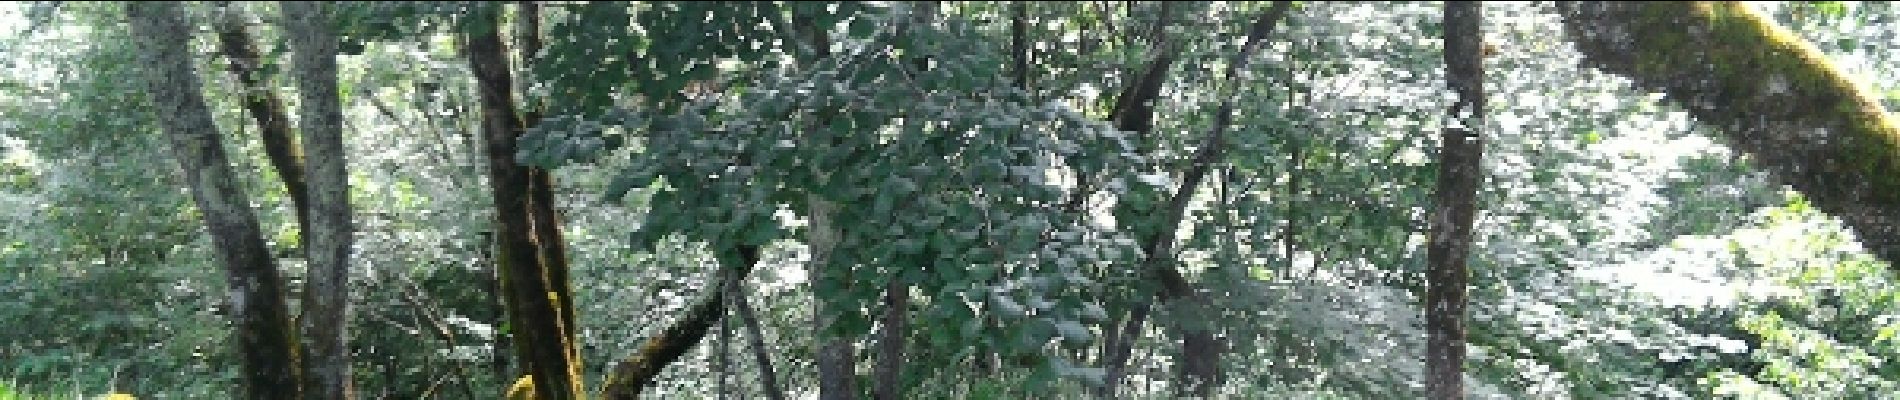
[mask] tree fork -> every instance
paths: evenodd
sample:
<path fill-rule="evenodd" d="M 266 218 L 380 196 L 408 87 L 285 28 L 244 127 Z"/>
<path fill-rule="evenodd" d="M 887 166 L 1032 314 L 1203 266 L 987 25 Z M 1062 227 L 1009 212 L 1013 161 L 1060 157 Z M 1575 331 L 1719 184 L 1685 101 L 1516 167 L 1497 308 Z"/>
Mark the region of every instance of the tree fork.
<path fill-rule="evenodd" d="M 125 8 L 133 35 L 141 43 L 146 82 L 152 93 L 152 104 L 212 238 L 215 253 L 225 268 L 230 288 L 229 300 L 236 332 L 234 343 L 241 365 L 239 380 L 246 399 L 301 399 L 294 332 L 284 300 L 284 288 L 275 261 L 266 246 L 246 195 L 236 186 L 213 119 L 201 92 L 201 82 L 189 59 L 191 31 L 177 2 L 130 2 Z"/>

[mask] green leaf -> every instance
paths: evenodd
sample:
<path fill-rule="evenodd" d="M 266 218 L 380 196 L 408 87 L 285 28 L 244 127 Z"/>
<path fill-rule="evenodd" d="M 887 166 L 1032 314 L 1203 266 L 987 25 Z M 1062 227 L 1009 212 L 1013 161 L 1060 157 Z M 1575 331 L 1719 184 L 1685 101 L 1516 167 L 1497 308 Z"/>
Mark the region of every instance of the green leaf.
<path fill-rule="evenodd" d="M 1027 312 L 1026 308 L 1004 294 L 995 292 L 992 296 L 992 304 L 994 304 L 999 312 L 1007 316 L 1016 317 L 1022 317 L 1027 316 Z"/>
<path fill-rule="evenodd" d="M 1087 343 L 1093 340 L 1093 335 L 1086 327 L 1075 321 L 1069 321 L 1065 320 L 1054 323 L 1054 327 L 1059 334 L 1066 340 L 1077 343 Z"/>
<path fill-rule="evenodd" d="M 1100 305 L 1093 303 L 1086 303 L 1081 306 L 1080 315 L 1087 321 L 1104 321 L 1108 319 L 1108 316 L 1106 312 Z"/>

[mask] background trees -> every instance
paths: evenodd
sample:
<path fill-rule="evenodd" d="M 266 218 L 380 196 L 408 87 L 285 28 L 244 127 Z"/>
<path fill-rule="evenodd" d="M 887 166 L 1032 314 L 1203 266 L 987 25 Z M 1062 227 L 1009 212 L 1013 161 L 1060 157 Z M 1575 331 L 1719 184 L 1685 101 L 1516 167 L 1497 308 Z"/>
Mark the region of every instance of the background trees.
<path fill-rule="evenodd" d="M 227 397 L 266 378 L 253 367 L 323 352 L 303 345 L 243 342 L 244 332 L 288 331 L 292 314 L 314 327 L 347 328 L 349 378 L 357 398 L 489 398 L 530 375 L 540 399 L 611 395 L 762 397 L 775 390 L 833 398 L 1086 396 L 1419 397 L 1425 386 L 1428 216 L 1449 107 L 1445 40 L 1475 39 L 1442 23 L 1444 3 L 921 2 L 559 3 L 372 2 L 331 4 L 319 17 L 285 19 L 277 4 L 10 4 L 2 53 L 15 66 L 0 78 L 0 188 L 7 222 L 0 237 L 0 316 L 30 328 L 0 333 L 0 369 L 27 393 L 126 391 L 144 396 Z M 1624 20 L 1612 5 L 1483 3 L 1484 136 L 1471 249 L 1464 391 L 1476 397 L 1705 397 L 1746 393 L 1848 398 L 1891 392 L 1892 275 L 1858 210 L 1880 210 L 1879 191 L 1808 180 L 1789 160 L 1837 160 L 1875 173 L 1893 165 L 1876 153 L 1789 158 L 1788 146 L 1722 145 L 1769 129 L 1716 117 L 1694 100 L 1724 101 L 1646 74 L 1645 57 L 1681 43 L 1595 43 L 1588 32 L 1695 27 Z M 1848 120 L 1866 122 L 1873 102 L 1892 102 L 1892 10 L 1879 5 L 1802 3 L 1761 10 L 1789 28 L 1764 55 L 1744 41 L 1681 61 L 1743 78 L 1789 54 L 1871 83 Z M 313 298 L 325 290 L 324 226 L 351 226 L 348 313 Z M 287 300 L 270 320 L 268 302 L 230 302 L 226 272 L 283 275 L 284 293 L 243 298 Z M 301 45 L 327 28 L 338 36 L 335 90 L 291 73 L 326 57 Z M 318 146 L 324 98 L 335 91 L 340 143 Z M 1723 3 L 1664 12 L 1679 19 L 1740 7 Z M 715 329 L 752 305 L 758 328 Z M 1828 97 L 1826 86 L 1789 83 L 1797 95 Z M 1832 127 L 1842 119 L 1795 112 L 1788 117 Z M 326 219 L 323 204 L 346 204 L 349 219 Z M 326 325 L 309 318 L 334 309 L 348 322 Z M 221 164 L 229 178 L 192 178 Z M 1878 183 L 1877 173 L 1827 177 Z M 173 110 L 195 94 L 203 110 Z"/>

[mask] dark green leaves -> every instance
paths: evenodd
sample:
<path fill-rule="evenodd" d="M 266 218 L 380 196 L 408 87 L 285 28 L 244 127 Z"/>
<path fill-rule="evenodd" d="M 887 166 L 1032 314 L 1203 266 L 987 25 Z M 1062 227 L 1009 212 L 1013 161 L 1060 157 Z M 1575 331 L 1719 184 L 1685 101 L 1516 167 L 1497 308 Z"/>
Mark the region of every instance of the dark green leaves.
<path fill-rule="evenodd" d="M 571 116 L 557 116 L 546 118 L 520 137 L 517 143 L 516 161 L 522 164 L 551 169 L 575 162 L 586 162 L 594 160 L 606 152 L 619 148 L 625 139 L 620 135 L 605 135 L 607 126 L 599 122 L 585 120 Z"/>

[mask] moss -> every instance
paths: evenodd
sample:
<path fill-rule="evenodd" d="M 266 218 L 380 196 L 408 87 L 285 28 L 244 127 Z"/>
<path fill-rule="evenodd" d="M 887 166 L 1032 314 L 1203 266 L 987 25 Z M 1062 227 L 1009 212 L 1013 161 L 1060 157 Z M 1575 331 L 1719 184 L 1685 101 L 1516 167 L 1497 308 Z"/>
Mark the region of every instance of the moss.
<path fill-rule="evenodd" d="M 1703 70 L 1713 73 L 1712 80 L 1721 83 L 1722 96 L 1736 99 L 1718 110 L 1727 119 L 1740 119 L 1771 111 L 1763 108 L 1783 107 L 1782 113 L 1841 130 L 1831 149 L 1842 156 L 1829 161 L 1845 161 L 1845 167 L 1833 173 L 1851 173 L 1870 179 L 1880 202 L 1900 201 L 1900 164 L 1892 161 L 1900 158 L 1900 131 L 1868 90 L 1850 81 L 1812 45 L 1746 5 L 1738 2 L 1646 2 L 1632 27 L 1638 38 L 1638 74 L 1653 75 Z M 1767 99 L 1783 100 L 1768 105 Z M 1749 106 L 1734 107 L 1735 102 Z"/>
<path fill-rule="evenodd" d="M 507 400 L 535 400 L 536 396 L 534 387 L 534 383 L 532 375 L 523 375 L 516 380 L 507 390 L 503 398 Z"/>
<path fill-rule="evenodd" d="M 1729 144 L 1756 157 L 1778 177 L 1814 199 L 1819 208 L 1844 219 L 1874 252 L 1889 260 L 1900 259 L 1900 241 L 1894 238 L 1900 223 L 1900 129 L 1881 107 L 1878 98 L 1832 65 L 1818 49 L 1745 4 L 1734 2 L 1570 2 L 1561 4 L 1566 17 L 1566 30 L 1590 62 L 1607 71 L 1632 78 L 1638 87 L 1667 94 L 1700 121 L 1718 127 Z"/>

